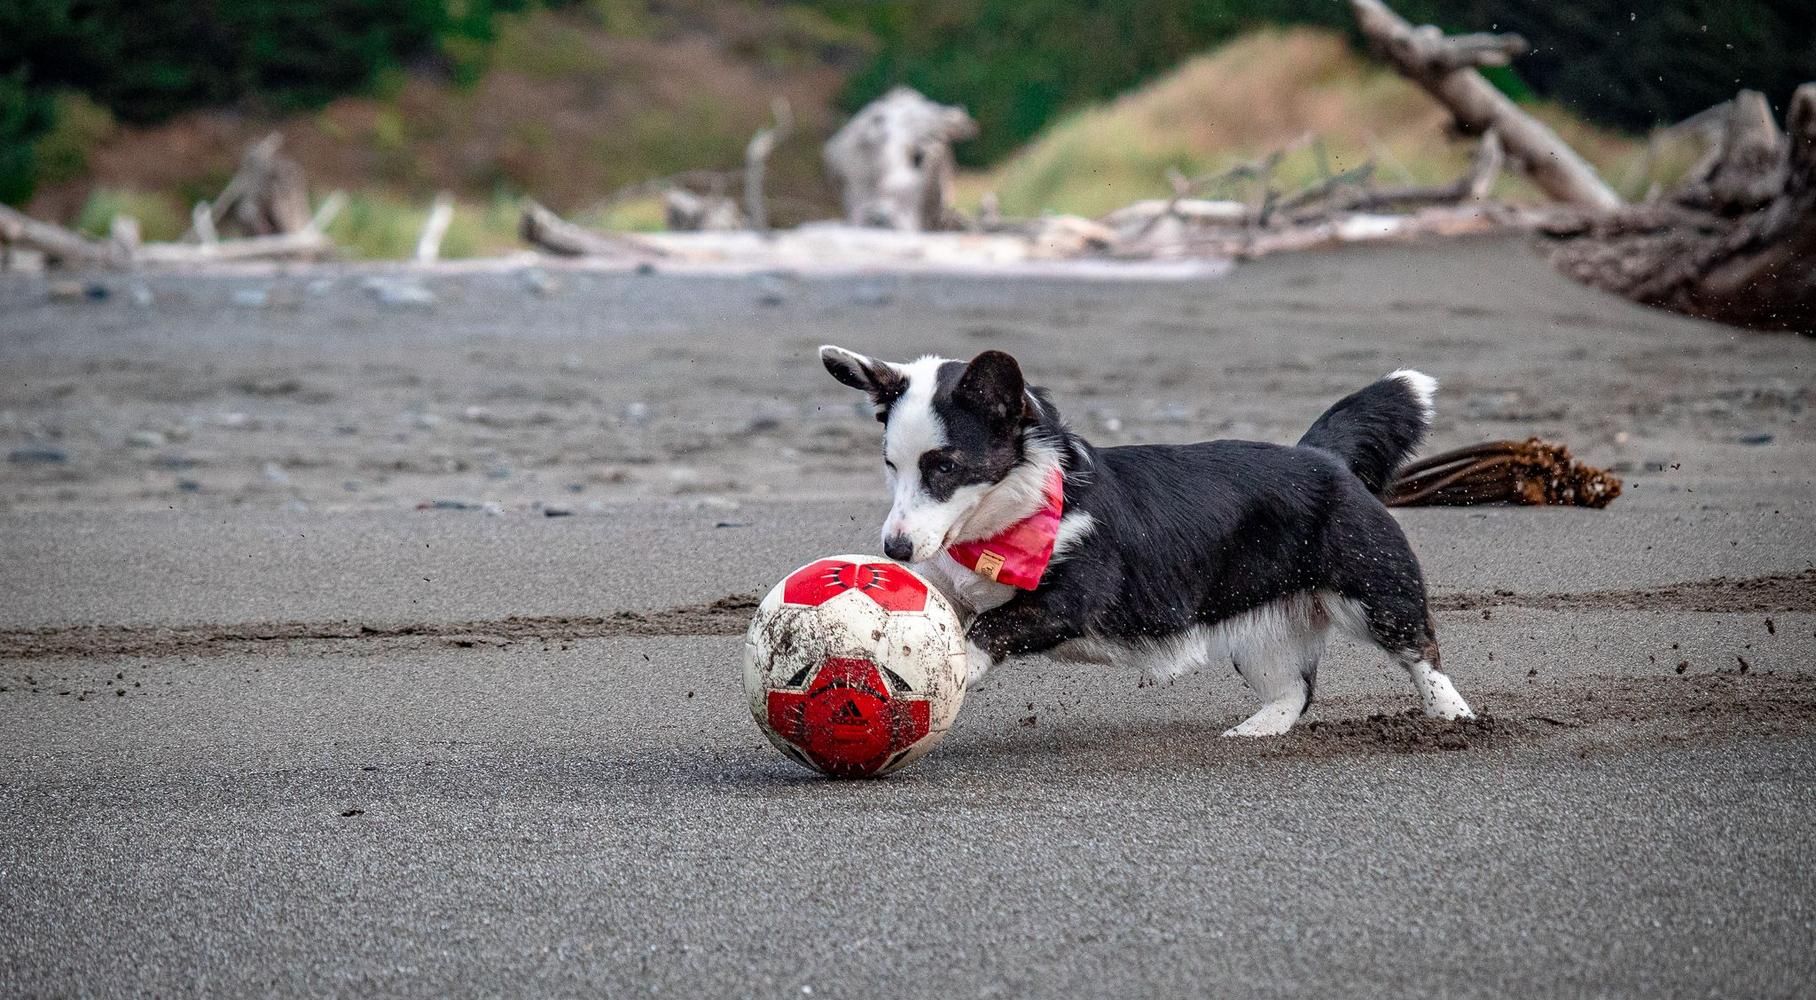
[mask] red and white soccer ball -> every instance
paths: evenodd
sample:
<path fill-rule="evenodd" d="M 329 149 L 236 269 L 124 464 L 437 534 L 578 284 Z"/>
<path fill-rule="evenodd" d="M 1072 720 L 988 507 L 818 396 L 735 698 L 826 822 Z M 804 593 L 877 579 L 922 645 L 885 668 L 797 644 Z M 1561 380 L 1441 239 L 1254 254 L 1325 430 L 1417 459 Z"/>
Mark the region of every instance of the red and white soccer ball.
<path fill-rule="evenodd" d="M 967 668 L 963 629 L 946 599 L 923 579 L 900 564 L 870 556 L 848 555 L 823 558 L 794 571 L 765 596 L 749 627 L 744 655 L 745 685 L 752 714 L 769 739 L 788 756 L 807 767 L 840 777 L 878 776 L 901 768 L 935 746 L 949 729 L 963 701 Z"/>

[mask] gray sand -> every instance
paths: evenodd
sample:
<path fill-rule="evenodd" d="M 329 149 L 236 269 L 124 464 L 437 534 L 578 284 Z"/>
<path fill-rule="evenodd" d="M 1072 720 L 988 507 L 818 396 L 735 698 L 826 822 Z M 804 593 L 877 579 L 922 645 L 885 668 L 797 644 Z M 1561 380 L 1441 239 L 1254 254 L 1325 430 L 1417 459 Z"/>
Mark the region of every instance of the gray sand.
<path fill-rule="evenodd" d="M 1206 996 L 1803 995 L 1816 975 L 1816 485 L 1811 340 L 1747 334 L 1631 306 L 1563 282 L 1519 245 L 1488 241 L 1283 257 L 1194 283 L 916 277 L 748 278 L 557 272 L 546 294 L 513 274 L 426 278 L 433 307 L 384 307 L 348 272 L 193 277 L 111 278 L 104 302 L 51 303 L 33 278 L 0 277 L 0 441 L 21 459 L 0 465 L 0 988 L 7 995 L 349 994 Z M 810 778 L 761 740 L 742 705 L 735 636 L 750 596 L 815 554 L 873 548 L 881 506 L 874 425 L 811 357 L 826 340 L 885 354 L 1011 349 L 1098 443 L 1234 436 L 1289 440 L 1336 395 L 1402 364 L 1443 379 L 1436 447 L 1543 433 L 1628 479 L 1610 510 L 1414 510 L 1399 515 L 1426 565 L 1451 673 L 1486 718 L 1465 728 L 1410 718 L 1411 687 L 1367 649 L 1333 648 L 1308 720 L 1287 739 L 1239 744 L 1216 736 L 1250 709 L 1232 674 L 1139 688 L 1132 673 L 1036 660 L 1007 667 L 971 697 L 948 743 L 906 774 L 875 783 Z"/>

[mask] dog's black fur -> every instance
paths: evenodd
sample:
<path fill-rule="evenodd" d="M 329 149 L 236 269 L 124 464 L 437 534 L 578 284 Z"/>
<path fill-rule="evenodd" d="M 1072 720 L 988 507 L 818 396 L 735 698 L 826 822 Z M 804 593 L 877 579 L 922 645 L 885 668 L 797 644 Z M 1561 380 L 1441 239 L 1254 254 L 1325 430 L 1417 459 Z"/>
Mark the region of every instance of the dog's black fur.
<path fill-rule="evenodd" d="M 1087 542 L 1050 567 L 1040 586 L 977 616 L 970 639 L 996 658 L 1040 652 L 1086 634 L 1124 640 L 1161 638 L 1194 625 L 1210 625 L 1298 593 L 1330 589 L 1365 608 L 1369 630 L 1383 647 L 1438 659 L 1420 567 L 1401 529 L 1375 494 L 1422 439 L 1425 427 L 1420 402 L 1398 381 L 1382 380 L 1337 403 L 1292 447 L 1245 441 L 1096 448 L 1066 428 L 1051 404 L 1035 406 L 1021 433 L 1062 443 L 1066 510 L 1090 512 L 1096 525 Z"/>
<path fill-rule="evenodd" d="M 1064 477 L 1064 511 L 1090 514 L 1091 532 L 1049 566 L 1041 584 L 975 616 L 968 639 L 994 662 L 1086 638 L 1138 645 L 1220 622 L 1302 595 L 1333 592 L 1359 612 L 1370 638 L 1408 663 L 1421 659 L 1437 670 L 1440 661 L 1419 562 L 1379 496 L 1397 467 L 1419 446 L 1427 430 L 1430 401 L 1409 378 L 1387 377 L 1333 404 L 1294 446 L 1227 440 L 1185 445 L 1147 445 L 1097 448 L 1070 430 L 1043 389 L 1025 386 L 1014 358 L 988 351 L 970 363 L 948 362 L 938 368 L 939 388 L 931 402 L 946 431 L 950 446 L 922 457 L 946 465 L 945 475 L 964 482 L 997 482 L 1032 453 L 1057 454 Z M 885 424 L 903 391 L 894 370 L 879 381 L 828 358 L 827 367 L 840 381 L 869 391 Z M 1307 667 L 1306 704 L 1310 702 L 1316 659 Z M 937 499 L 940 479 L 929 475 L 927 486 Z"/>

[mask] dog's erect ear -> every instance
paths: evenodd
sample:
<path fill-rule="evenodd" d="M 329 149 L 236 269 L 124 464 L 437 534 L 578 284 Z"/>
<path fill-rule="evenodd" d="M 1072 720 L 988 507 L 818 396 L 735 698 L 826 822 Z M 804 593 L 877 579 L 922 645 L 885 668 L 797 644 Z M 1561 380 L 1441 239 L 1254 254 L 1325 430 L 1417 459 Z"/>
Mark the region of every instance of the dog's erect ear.
<path fill-rule="evenodd" d="M 885 406 L 894 401 L 906 389 L 906 378 L 898 367 L 833 345 L 820 347 L 820 357 L 827 371 L 842 384 L 867 392 L 877 406 Z"/>
<path fill-rule="evenodd" d="M 962 405 L 983 416 L 993 425 L 1011 427 L 1020 424 L 1026 411 L 1025 388 L 1022 373 L 1016 360 L 1007 353 L 993 350 L 981 353 L 969 363 L 954 389 L 954 399 Z"/>

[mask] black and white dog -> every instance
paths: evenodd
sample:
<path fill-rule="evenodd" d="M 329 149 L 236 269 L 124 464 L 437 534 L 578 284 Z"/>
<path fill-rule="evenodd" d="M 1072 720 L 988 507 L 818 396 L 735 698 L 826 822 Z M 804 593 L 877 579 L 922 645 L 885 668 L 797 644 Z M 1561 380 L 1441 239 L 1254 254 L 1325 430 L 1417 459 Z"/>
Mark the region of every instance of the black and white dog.
<path fill-rule="evenodd" d="M 1399 370 L 1334 404 L 1293 447 L 1242 441 L 1096 448 L 1068 429 L 1043 388 L 1027 386 L 1015 358 L 990 350 L 967 362 L 931 357 L 897 365 L 826 345 L 820 359 L 838 382 L 867 392 L 884 427 L 884 464 L 894 503 L 882 530 L 884 552 L 934 580 L 967 614 L 972 685 L 1006 656 L 1041 653 L 1134 663 L 1163 681 L 1213 663 L 1230 661 L 1261 701 L 1262 709 L 1224 735 L 1259 736 L 1286 733 L 1312 701 L 1318 664 L 1331 625 L 1380 646 L 1407 670 L 1429 716 L 1471 717 L 1471 710 L 1442 671 L 1420 567 L 1404 535 L 1378 496 L 1396 468 L 1421 442 L 1431 422 L 1435 380 L 1417 371 Z"/>

